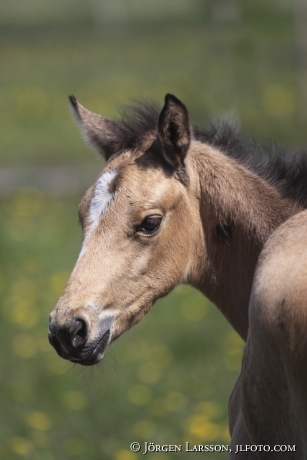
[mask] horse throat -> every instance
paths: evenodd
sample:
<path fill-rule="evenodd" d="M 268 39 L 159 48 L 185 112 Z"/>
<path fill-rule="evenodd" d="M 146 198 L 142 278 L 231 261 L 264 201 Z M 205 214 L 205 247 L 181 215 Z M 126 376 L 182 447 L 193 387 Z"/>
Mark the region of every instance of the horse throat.
<path fill-rule="evenodd" d="M 243 339 L 246 340 L 248 329 L 248 307 L 254 273 L 259 255 L 266 241 L 272 232 L 284 221 L 301 210 L 297 204 L 282 197 L 277 190 L 234 160 L 229 158 L 217 150 L 195 141 L 191 157 L 193 175 L 198 174 L 200 192 L 199 197 L 199 209 L 203 231 L 203 252 L 199 250 L 199 241 L 196 243 L 203 261 L 198 261 L 199 275 L 194 285 L 217 306 L 226 318 Z"/>

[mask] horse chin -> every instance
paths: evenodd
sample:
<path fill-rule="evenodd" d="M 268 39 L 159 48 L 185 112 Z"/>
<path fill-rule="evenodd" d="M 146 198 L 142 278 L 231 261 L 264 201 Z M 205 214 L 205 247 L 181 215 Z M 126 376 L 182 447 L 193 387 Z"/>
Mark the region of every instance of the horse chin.
<path fill-rule="evenodd" d="M 110 329 L 108 329 L 92 343 L 86 346 L 86 350 L 82 353 L 83 355 L 83 359 L 76 361 L 72 361 L 85 366 L 91 366 L 99 363 L 102 359 L 111 339 L 111 333 Z"/>

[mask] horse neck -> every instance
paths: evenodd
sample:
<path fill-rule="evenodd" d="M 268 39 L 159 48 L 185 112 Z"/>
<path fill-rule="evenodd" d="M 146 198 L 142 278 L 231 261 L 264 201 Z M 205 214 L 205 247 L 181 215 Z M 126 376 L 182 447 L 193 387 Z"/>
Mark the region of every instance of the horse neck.
<path fill-rule="evenodd" d="M 216 304 L 226 318 L 243 339 L 247 338 L 248 324 L 248 306 L 254 272 L 259 254 L 265 242 L 273 231 L 285 220 L 300 210 L 298 205 L 282 197 L 278 191 L 259 177 L 249 171 L 234 160 L 229 158 L 217 150 L 199 142 L 193 142 L 191 150 L 190 165 L 193 176 L 197 177 L 199 206 L 202 235 L 204 246 L 201 251 L 197 240 L 195 249 L 197 273 L 192 284 L 204 293 L 210 300 Z"/>

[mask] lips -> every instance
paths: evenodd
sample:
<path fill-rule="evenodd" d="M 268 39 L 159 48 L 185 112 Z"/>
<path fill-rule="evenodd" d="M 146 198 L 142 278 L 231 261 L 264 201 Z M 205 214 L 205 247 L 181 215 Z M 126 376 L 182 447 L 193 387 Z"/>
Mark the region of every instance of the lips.
<path fill-rule="evenodd" d="M 93 343 L 91 345 L 90 349 L 87 347 L 86 353 L 81 353 L 84 355 L 86 354 L 86 357 L 81 360 L 76 361 L 80 364 L 85 366 L 89 366 L 97 364 L 101 359 L 109 343 L 110 339 L 110 329 L 108 329 L 100 338 Z"/>
<path fill-rule="evenodd" d="M 90 329 L 88 320 L 84 314 L 82 317 L 72 317 L 65 324 L 58 323 L 51 317 L 49 324 L 49 331 L 48 335 L 50 343 L 61 357 L 74 363 L 89 366 L 96 364 L 103 358 L 104 353 L 112 338 L 112 328 L 115 316 L 114 314 L 105 314 L 102 318 L 98 319 L 99 323 L 94 325 L 94 331 Z"/>

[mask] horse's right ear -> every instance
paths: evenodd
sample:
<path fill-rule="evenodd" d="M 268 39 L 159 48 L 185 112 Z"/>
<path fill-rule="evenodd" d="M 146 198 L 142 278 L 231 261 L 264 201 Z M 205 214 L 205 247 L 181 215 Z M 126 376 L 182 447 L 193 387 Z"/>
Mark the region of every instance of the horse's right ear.
<path fill-rule="evenodd" d="M 167 94 L 165 97 L 165 104 L 161 112 L 158 123 L 158 134 L 163 147 L 164 153 L 168 161 L 172 163 L 176 167 L 183 164 L 184 160 L 189 148 L 191 138 L 191 134 L 188 111 L 181 101 L 171 94 Z"/>
<path fill-rule="evenodd" d="M 74 96 L 69 96 L 70 105 L 73 116 L 79 127 L 86 142 L 93 147 L 107 160 L 113 154 L 116 149 L 116 141 L 120 128 L 116 123 L 88 110 L 81 105 Z"/>

